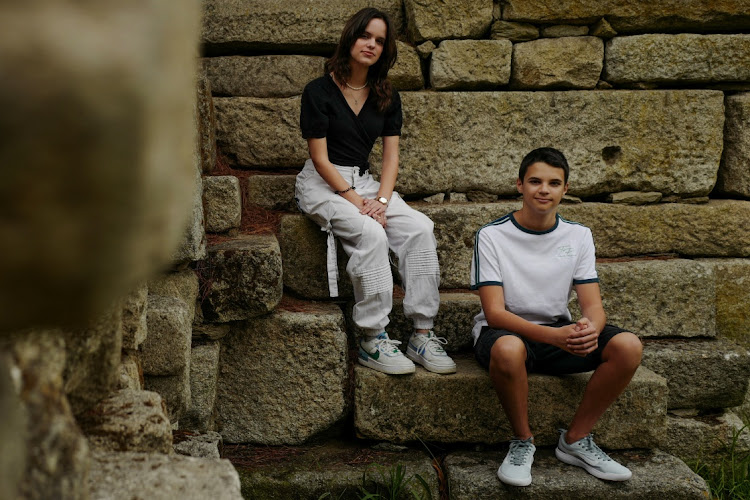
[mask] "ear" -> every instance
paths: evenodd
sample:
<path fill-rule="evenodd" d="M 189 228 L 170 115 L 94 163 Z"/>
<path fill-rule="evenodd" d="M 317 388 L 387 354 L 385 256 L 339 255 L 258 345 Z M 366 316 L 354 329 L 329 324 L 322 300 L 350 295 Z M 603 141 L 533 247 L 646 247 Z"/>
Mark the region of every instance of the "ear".
<path fill-rule="evenodd" d="M 569 184 L 567 183 L 565 183 L 563 193 L 564 195 L 567 194 L 569 188 Z"/>
<path fill-rule="evenodd" d="M 516 185 L 517 185 L 517 189 L 519 193 L 523 193 L 522 192 L 523 181 L 519 178 L 517 178 Z"/>

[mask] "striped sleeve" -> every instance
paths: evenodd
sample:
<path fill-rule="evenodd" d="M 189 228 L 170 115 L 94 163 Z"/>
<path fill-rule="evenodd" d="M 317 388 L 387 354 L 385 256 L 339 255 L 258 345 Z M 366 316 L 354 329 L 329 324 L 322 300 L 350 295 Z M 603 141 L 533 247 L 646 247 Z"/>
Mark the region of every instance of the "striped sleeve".
<path fill-rule="evenodd" d="M 472 259 L 470 284 L 472 290 L 476 290 L 483 286 L 492 285 L 503 286 L 499 255 L 486 226 L 477 231 L 475 238 L 474 250 Z"/>
<path fill-rule="evenodd" d="M 595 265 L 596 258 L 595 255 L 595 249 L 592 234 L 589 228 L 582 226 L 585 230 L 585 234 L 581 240 L 577 264 L 573 277 L 573 284 L 576 285 L 590 283 L 598 283 L 599 280 Z"/>

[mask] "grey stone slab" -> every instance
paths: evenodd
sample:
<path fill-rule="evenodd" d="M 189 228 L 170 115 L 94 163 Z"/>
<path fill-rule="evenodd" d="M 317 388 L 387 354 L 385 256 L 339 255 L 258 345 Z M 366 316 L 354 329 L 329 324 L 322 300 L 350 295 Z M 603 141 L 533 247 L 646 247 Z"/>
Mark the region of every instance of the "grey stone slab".
<path fill-rule="evenodd" d="M 285 97 L 301 95 L 306 84 L 324 73 L 325 58 L 320 56 L 290 55 L 262 55 L 258 56 L 226 56 L 203 58 L 203 63 L 211 83 L 211 89 L 214 95 L 221 96 L 256 97 Z"/>
<path fill-rule="evenodd" d="M 427 40 L 435 41 L 444 39 L 467 38 L 482 38 L 493 20 L 493 2 L 489 0 L 466 0 L 459 2 L 435 2 L 428 0 L 405 0 L 404 4 L 407 22 L 407 29 L 410 39 L 417 43 Z"/>
<path fill-rule="evenodd" d="M 744 427 L 742 419 L 732 412 L 727 412 L 722 414 L 688 417 L 669 415 L 667 421 L 668 430 L 666 441 L 661 445 L 664 451 L 678 457 L 689 464 L 705 464 L 711 467 L 718 467 L 727 456 L 727 448 L 734 442 L 736 456 L 750 452 L 750 433 Z"/>
<path fill-rule="evenodd" d="M 213 170 L 216 164 L 217 159 L 216 140 L 216 124 L 215 113 L 212 96 L 211 83 L 205 71 L 205 66 L 204 64 L 199 73 L 197 89 L 198 148 L 201 164 L 201 170 L 203 174 L 210 174 Z"/>
<path fill-rule="evenodd" d="M 179 454 L 193 457 L 219 459 L 220 458 L 220 449 L 222 446 L 222 438 L 220 434 L 216 432 L 210 431 L 202 434 L 194 434 L 184 435 L 182 440 L 174 444 L 174 451 Z"/>
<path fill-rule="evenodd" d="M 424 77 L 422 73 L 421 60 L 416 48 L 401 41 L 396 42 L 398 54 L 396 63 L 392 69 L 388 72 L 388 77 L 396 90 L 418 90 L 424 88 Z"/>
<path fill-rule="evenodd" d="M 750 259 L 700 259 L 701 264 L 711 268 L 715 276 L 716 288 L 716 330 L 718 335 L 750 348 L 750 310 L 748 306 L 750 302 Z"/>
<path fill-rule="evenodd" d="M 251 204 L 255 204 L 270 210 L 280 210 L 296 212 L 298 210 L 294 199 L 295 193 L 295 186 L 296 176 L 292 175 L 265 175 L 259 174 L 257 175 L 249 176 L 247 180 L 246 197 L 247 202 Z"/>
<path fill-rule="evenodd" d="M 147 335 L 147 326 L 146 319 L 148 288 L 147 284 L 144 283 L 130 293 L 123 299 L 122 320 L 122 348 L 135 350 L 142 344 Z"/>
<path fill-rule="evenodd" d="M 610 194 L 608 201 L 612 203 L 634 205 L 644 205 L 658 203 L 662 198 L 662 194 L 658 192 L 625 191 L 623 192 Z"/>
<path fill-rule="evenodd" d="M 199 280 L 195 271 L 191 269 L 180 271 L 163 273 L 152 278 L 148 283 L 149 294 L 154 295 L 179 298 L 184 301 L 188 308 L 188 317 L 191 322 L 195 319 L 195 313 L 196 303 L 199 293 Z"/>
<path fill-rule="evenodd" d="M 205 228 L 207 232 L 222 233 L 240 227 L 242 206 L 239 179 L 234 176 L 205 176 L 203 180 L 203 199 L 205 214 Z"/>
<path fill-rule="evenodd" d="M 550 26 L 542 27 L 541 33 L 543 37 L 549 38 L 572 37 L 580 37 L 588 35 L 590 29 L 586 26 L 568 25 L 554 25 Z"/>
<path fill-rule="evenodd" d="M 143 372 L 140 359 L 140 355 L 136 351 L 123 349 L 120 365 L 119 376 L 117 387 L 118 390 L 128 389 L 142 391 L 144 382 L 143 377 Z"/>
<path fill-rule="evenodd" d="M 642 365 L 666 378 L 669 391 L 669 409 L 689 408 L 706 409 L 726 408 L 739 405 L 743 402 L 748 386 L 748 379 L 750 375 L 750 351 L 723 339 L 714 340 L 658 340 L 645 342 Z"/>
<path fill-rule="evenodd" d="M 439 90 L 457 89 L 470 90 L 493 89 L 507 84 L 510 78 L 512 43 L 508 40 L 445 40 L 433 51 L 430 66 L 430 83 L 433 88 Z"/>
<path fill-rule="evenodd" d="M 180 418 L 180 429 L 204 432 L 213 430 L 215 426 L 215 406 L 219 365 L 220 342 L 215 341 L 194 345 L 191 351 L 190 373 L 191 399 L 189 410 Z"/>
<path fill-rule="evenodd" d="M 734 197 L 750 198 L 750 182 L 747 165 L 750 164 L 750 92 L 733 95 L 728 95 L 725 100 L 726 112 L 726 120 L 724 132 L 724 148 L 721 165 L 718 174 L 717 183 L 714 192 L 721 193 Z"/>
<path fill-rule="evenodd" d="M 166 406 L 168 419 L 174 428 L 179 427 L 179 420 L 185 413 L 188 409 L 191 401 L 190 368 L 189 361 L 177 374 L 165 376 L 150 376 L 148 375 L 144 377 L 144 389 L 158 393 L 162 398 Z"/>
<path fill-rule="evenodd" d="M 603 67 L 604 47 L 602 40 L 596 37 L 578 36 L 562 36 L 515 44 L 513 48 L 513 70 L 510 81 L 512 88 L 525 89 L 546 89 L 555 88 L 594 89 L 599 79 Z"/>
<path fill-rule="evenodd" d="M 216 405 L 220 431 L 225 441 L 232 443 L 256 443 L 274 445 L 301 443 L 318 433 L 326 430 L 343 417 L 347 408 L 345 393 L 347 385 L 347 341 L 342 313 L 335 304 L 310 304 L 303 310 L 297 312 L 278 309 L 271 315 L 233 324 L 231 333 L 222 340 L 222 345 Z"/>
<path fill-rule="evenodd" d="M 358 435 L 373 439 L 383 439 L 396 442 L 422 441 L 485 443 L 497 443 L 508 440 L 512 433 L 486 371 L 473 359 L 456 356 L 457 373 L 446 376 L 428 372 L 419 367 L 414 375 L 391 376 L 360 366 L 355 366 L 354 422 Z M 601 418 L 594 429 L 601 445 L 613 448 L 633 448 L 657 446 L 665 436 L 667 392 L 664 378 L 641 366 L 626 390 Z M 557 377 L 532 374 L 529 378 L 529 420 L 537 445 L 556 444 L 559 428 L 566 428 L 582 395 L 590 373 Z"/>
<path fill-rule="evenodd" d="M 700 500 L 708 497 L 709 491 L 705 481 L 680 460 L 662 451 L 635 451 L 612 453 L 613 458 L 627 466 L 634 473 L 630 480 L 618 483 L 599 480 L 579 468 L 565 464 L 557 459 L 552 450 L 543 449 L 536 452 L 532 472 L 532 484 L 524 488 L 507 486 L 499 481 L 496 474 L 506 451 L 484 452 L 466 452 L 450 454 L 445 461 L 445 469 L 451 489 L 451 498 L 457 500 L 486 500 L 500 498 L 525 498 L 543 500 L 577 500 L 583 498 L 594 500 L 675 498 Z"/>
<path fill-rule="evenodd" d="M 173 375 L 178 373 L 189 363 L 191 337 L 191 319 L 189 315 L 189 308 L 181 298 L 156 295 L 150 295 L 148 301 L 147 321 L 149 334 L 142 347 L 141 358 L 144 374 L 151 375 Z"/>
<path fill-rule="evenodd" d="M 521 42 L 533 40 L 539 38 L 539 29 L 534 25 L 526 23 L 519 23 L 507 21 L 495 20 L 492 25 L 490 38 L 495 39 L 507 39 L 513 42 Z"/>

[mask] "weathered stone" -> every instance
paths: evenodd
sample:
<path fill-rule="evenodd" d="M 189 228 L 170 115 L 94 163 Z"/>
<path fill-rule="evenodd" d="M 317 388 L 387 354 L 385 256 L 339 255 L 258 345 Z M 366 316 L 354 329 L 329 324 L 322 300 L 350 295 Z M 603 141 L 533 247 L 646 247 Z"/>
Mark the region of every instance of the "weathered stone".
<path fill-rule="evenodd" d="M 273 210 L 297 211 L 297 207 L 295 201 L 295 186 L 296 176 L 292 175 L 254 175 L 247 178 L 247 182 L 246 199 L 249 204 L 256 204 L 266 209 Z"/>
<path fill-rule="evenodd" d="M 451 203 L 465 203 L 468 201 L 467 197 L 465 193 L 458 193 L 452 192 L 448 194 L 448 199 L 447 201 Z"/>
<path fill-rule="evenodd" d="M 26 331 L 3 335 L 0 339 L 0 355 L 6 359 L 13 383 L 12 389 L 17 396 L 16 404 L 20 399 L 23 429 L 15 429 L 22 440 L 22 456 L 7 458 L 16 459 L 26 467 L 19 485 L 19 498 L 33 500 L 86 498 L 86 474 L 90 461 L 88 445 L 76 422 L 64 393 L 63 380 L 66 351 L 62 331 Z M 6 450 L 4 442 L 0 455 L 6 457 Z M 13 424 L 12 412 L 8 416 L 8 425 Z M 6 425 L 4 412 L 2 426 Z"/>
<path fill-rule="evenodd" d="M 150 295 L 155 295 L 180 298 L 184 301 L 188 308 L 188 317 L 190 321 L 194 321 L 196 304 L 199 292 L 199 280 L 196 272 L 191 269 L 182 271 L 165 273 L 155 277 L 148 282 L 148 290 Z"/>
<path fill-rule="evenodd" d="M 380 451 L 339 443 L 327 443 L 313 448 L 297 448 L 298 453 L 292 455 L 280 463 L 263 463 L 248 469 L 239 469 L 243 492 L 247 498 L 311 499 L 316 498 L 353 498 L 352 494 L 364 486 L 369 492 L 382 491 L 390 484 L 389 475 L 395 467 L 401 467 L 405 474 L 403 482 L 403 498 L 439 498 L 438 480 L 429 457 L 417 451 L 395 452 Z M 426 493 L 414 475 L 419 475 L 429 487 Z"/>
<path fill-rule="evenodd" d="M 129 500 L 136 498 L 155 498 L 190 500 L 204 500 L 209 497 L 225 500 L 242 500 L 239 477 L 231 463 L 227 460 L 204 459 L 184 456 L 130 452 L 105 452 L 99 451 L 92 454 L 93 459 L 88 481 L 92 499 Z"/>
<path fill-rule="evenodd" d="M 284 266 L 284 286 L 295 293 L 305 298 L 314 299 L 324 299 L 329 297 L 326 257 L 326 233 L 322 232 L 316 224 L 304 216 L 290 216 L 282 217 L 280 240 L 281 249 Z M 353 296 L 353 289 L 346 270 L 347 257 L 338 241 L 337 244 L 338 284 L 339 297 L 348 298 Z"/>
<path fill-rule="evenodd" d="M 184 440 L 174 444 L 174 451 L 179 454 L 201 458 L 220 459 L 220 448 L 222 445 L 222 439 L 220 434 L 216 432 L 210 431 L 204 434 L 188 435 L 184 436 Z"/>
<path fill-rule="evenodd" d="M 626 192 L 613 193 L 609 195 L 608 200 L 609 202 L 617 204 L 638 205 L 644 205 L 657 203 L 662 199 L 662 194 L 658 192 L 625 191 Z"/>
<path fill-rule="evenodd" d="M 704 500 L 709 497 L 709 490 L 704 480 L 679 459 L 658 450 L 648 452 L 640 451 L 612 453 L 611 457 L 627 466 L 633 473 L 631 480 L 614 485 L 598 479 L 579 469 L 573 469 L 556 458 L 552 450 L 537 449 L 533 467 L 533 483 L 523 489 L 523 497 L 541 500 L 575 500 L 583 498 L 594 500 L 616 500 L 663 498 L 677 498 L 687 500 Z M 503 453 L 494 452 L 459 452 L 448 455 L 444 463 L 444 470 L 451 486 L 451 498 L 457 500 L 471 500 L 515 497 L 520 489 L 502 484 L 496 477 L 496 472 L 502 461 Z"/>
<path fill-rule="evenodd" d="M 205 227 L 206 231 L 218 233 L 239 227 L 241 219 L 241 213 L 242 209 L 239 179 L 233 176 L 208 176 L 203 178 L 203 198 L 205 214 Z"/>
<path fill-rule="evenodd" d="M 148 336 L 141 349 L 143 370 L 145 375 L 173 375 L 179 373 L 188 362 L 190 354 L 191 335 L 191 320 L 187 306 L 181 298 L 157 295 L 149 295 L 147 316 Z"/>
<path fill-rule="evenodd" d="M 427 197 L 422 200 L 423 201 L 427 203 L 434 204 L 439 204 L 444 202 L 445 200 L 445 193 L 437 193 L 435 194 Z"/>
<path fill-rule="evenodd" d="M 430 66 L 430 82 L 433 88 L 440 90 L 457 89 L 477 90 L 482 89 L 490 89 L 507 84 L 510 78 L 512 43 L 508 40 L 445 40 L 433 51 Z"/>
<path fill-rule="evenodd" d="M 198 139 L 199 151 L 201 162 L 201 170 L 203 174 L 210 174 L 213 170 L 216 164 L 217 159 L 216 140 L 216 122 L 212 96 L 211 84 L 205 70 L 205 63 L 199 74 L 197 93 Z"/>
<path fill-rule="evenodd" d="M 219 340 L 224 337 L 229 333 L 230 327 L 228 324 L 220 324 L 216 325 L 212 324 L 193 324 L 193 338 L 200 341 L 207 340 Z"/>
<path fill-rule="evenodd" d="M 599 80 L 601 81 L 597 82 L 596 89 L 599 90 L 610 90 L 614 88 L 612 85 L 607 82 L 603 80 Z"/>
<path fill-rule="evenodd" d="M 715 302 L 715 277 L 712 268 L 691 260 L 676 259 L 672 260 L 638 260 L 627 262 L 599 262 L 597 266 L 602 294 L 602 299 L 608 322 L 629 330 L 642 337 L 712 337 L 716 335 L 715 321 L 716 317 Z M 581 317 L 577 302 L 573 299 L 570 310 L 575 318 Z"/>
<path fill-rule="evenodd" d="M 393 32 L 401 33 L 403 22 L 401 0 L 353 0 L 343 3 L 337 0 L 314 0 L 303 5 L 273 0 L 208 0 L 203 3 L 202 41 L 210 48 L 241 50 L 331 50 L 338 42 L 344 25 L 351 16 L 362 8 L 370 6 L 385 11 L 394 23 Z"/>
<path fill-rule="evenodd" d="M 309 156 L 306 143 L 299 130 L 300 97 L 280 99 L 241 98 L 213 98 L 217 116 L 217 144 L 231 165 L 248 168 L 291 167 L 300 168 Z"/>
<path fill-rule="evenodd" d="M 489 193 L 482 191 L 476 190 L 465 193 L 468 200 L 475 203 L 491 203 L 497 201 L 498 198 L 496 194 Z"/>
<path fill-rule="evenodd" d="M 539 38 L 539 29 L 534 25 L 526 23 L 521 23 L 498 20 L 492 23 L 490 39 L 507 39 L 513 42 L 521 42 L 533 40 Z"/>
<path fill-rule="evenodd" d="M 398 56 L 397 61 L 393 68 L 389 71 L 388 76 L 394 87 L 399 90 L 415 90 L 424 88 L 424 79 L 421 68 L 421 62 L 420 57 L 415 48 L 401 41 L 396 41 L 397 46 Z"/>
<path fill-rule="evenodd" d="M 669 390 L 669 409 L 686 408 L 711 409 L 737 406 L 743 402 L 748 386 L 748 377 L 750 377 L 750 351 L 724 340 L 713 340 L 670 341 L 662 340 L 645 342 L 642 365 L 666 377 Z"/>
<path fill-rule="evenodd" d="M 190 373 L 190 363 L 188 362 L 177 375 L 161 376 L 144 376 L 144 388 L 149 391 L 157 392 L 162 398 L 166 406 L 167 414 L 169 420 L 173 425 L 178 423 L 179 419 L 183 416 L 190 406 L 191 398 Z"/>
<path fill-rule="evenodd" d="M 217 96 L 262 97 L 286 97 L 300 95 L 308 82 L 324 74 L 325 57 L 298 55 L 262 55 L 253 57 L 239 56 L 212 57 L 203 59 L 213 94 Z"/>
<path fill-rule="evenodd" d="M 73 414 L 77 415 L 91 407 L 104 398 L 115 388 L 119 378 L 119 369 L 122 345 L 122 306 L 119 301 L 81 330 L 64 330 L 66 358 L 64 375 L 65 383 L 64 388 Z"/>
<path fill-rule="evenodd" d="M 148 291 L 147 283 L 143 283 L 123 299 L 122 318 L 122 348 L 135 350 L 142 344 L 147 335 L 147 325 L 146 318 Z"/>
<path fill-rule="evenodd" d="M 192 192 L 192 210 L 184 212 L 189 214 L 184 229 L 182 240 L 173 253 L 172 260 L 174 264 L 180 264 L 192 261 L 196 261 L 205 257 L 206 251 L 206 241 L 202 190 L 202 168 L 200 156 L 198 151 L 196 151 L 194 164 L 193 177 L 194 182 Z"/>
<path fill-rule="evenodd" d="M 78 420 L 92 447 L 99 450 L 170 453 L 172 449 L 172 431 L 161 396 L 154 392 L 144 391 L 122 390 L 117 392 L 80 416 Z"/>
<path fill-rule="evenodd" d="M 0 427 L 0 440 L 3 444 L 3 448 L 0 454 L 0 498 L 7 499 L 14 499 L 19 498 L 21 483 L 26 465 L 27 452 L 25 448 L 26 440 L 23 407 L 11 376 L 10 368 L 12 363 L 7 353 L 3 352 L 0 356 L 0 413 L 3 419 L 3 423 Z"/>
<path fill-rule="evenodd" d="M 362 437 L 400 442 L 407 442 L 416 440 L 446 442 L 495 443 L 507 440 L 512 433 L 487 373 L 475 360 L 454 356 L 458 373 L 448 376 L 434 374 L 419 368 L 413 376 L 393 377 L 359 366 L 355 366 L 355 382 L 354 421 L 357 432 Z M 598 444 L 612 448 L 656 447 L 663 438 L 666 425 L 667 389 L 665 379 L 641 366 L 626 390 L 601 418 L 595 427 Z M 529 376 L 529 417 L 537 446 L 555 444 L 558 438 L 557 428 L 566 428 L 582 395 L 590 373 L 558 377 L 533 374 Z"/>
<path fill-rule="evenodd" d="M 729 0 L 708 3 L 697 1 L 668 0 L 659 2 L 643 0 L 624 2 L 620 0 L 573 0 L 534 2 L 523 0 L 508 0 L 503 10 L 503 19 L 517 21 L 555 23 L 565 23 L 570 22 L 591 24 L 604 16 L 619 33 L 661 31 L 735 29 L 745 29 L 750 21 L 746 0 Z"/>
<path fill-rule="evenodd" d="M 420 44 L 416 47 L 417 52 L 421 59 L 426 59 L 430 57 L 432 52 L 435 50 L 436 46 L 432 41 L 427 41 Z"/>
<path fill-rule="evenodd" d="M 734 435 L 738 433 L 738 438 L 735 442 L 735 453 L 744 454 L 750 451 L 750 434 L 746 432 L 740 432 L 744 425 L 741 419 L 733 413 L 729 412 L 720 415 L 688 418 L 669 415 L 667 421 L 668 428 L 666 441 L 661 445 L 663 450 L 678 457 L 688 463 L 700 463 L 715 467 L 726 457 L 727 447 L 731 444 Z"/>
<path fill-rule="evenodd" d="M 404 4 L 407 22 L 407 28 L 410 39 L 415 42 L 420 43 L 426 40 L 436 41 L 448 38 L 482 38 L 489 28 L 493 18 L 493 0 L 469 0 L 445 2 L 435 2 L 428 0 L 405 0 Z"/>
<path fill-rule="evenodd" d="M 137 352 L 123 349 L 122 357 L 120 363 L 119 378 L 117 386 L 117 390 L 122 390 L 126 389 L 139 391 L 143 389 L 144 382 L 143 377 L 143 372 L 139 356 Z"/>
<path fill-rule="evenodd" d="M 610 39 L 616 36 L 618 32 L 616 32 L 605 18 L 601 18 L 591 27 L 590 31 L 590 35 L 605 39 Z"/>
<path fill-rule="evenodd" d="M 206 286 L 209 287 L 203 302 L 203 314 L 208 321 L 223 322 L 241 320 L 268 313 L 276 307 L 282 297 L 282 282 L 281 253 L 278 242 L 274 236 L 262 235 L 244 235 L 210 247 L 207 262 Z"/>
<path fill-rule="evenodd" d="M 724 149 L 716 186 L 714 192 L 732 196 L 739 196 L 745 198 L 750 198 L 750 176 L 748 176 L 748 166 L 750 162 L 750 93 L 739 94 L 727 96 L 725 100 L 726 112 L 726 119 L 724 131 Z"/>
<path fill-rule="evenodd" d="M 0 57 L 3 75 L 14 75 L 0 79 L 0 128 L 3 132 L 0 162 L 3 167 L 0 201 L 4 221 L 0 228 L 0 304 L 0 331 L 6 332 L 37 325 L 82 324 L 103 313 L 112 303 L 166 264 L 181 236 L 193 180 L 195 130 L 192 118 L 195 101 L 195 58 L 200 12 L 199 3 L 166 2 L 93 5 L 49 3 L 3 4 L 0 8 Z M 45 496 L 57 496 L 51 488 Z"/>
<path fill-rule="evenodd" d="M 436 336 L 445 338 L 448 343 L 442 347 L 448 352 L 470 351 L 473 346 L 473 339 L 470 333 L 474 316 L 479 313 L 481 306 L 478 295 L 471 293 L 440 293 L 440 306 L 433 330 Z M 414 330 L 412 322 L 403 315 L 403 298 L 394 298 L 392 311 L 387 329 L 390 338 L 401 341 L 405 345 Z M 359 338 L 364 334 L 352 321 L 351 314 L 353 304 L 349 304 L 346 311 L 349 330 Z"/>
<path fill-rule="evenodd" d="M 617 37 L 607 42 L 604 79 L 612 83 L 627 84 L 639 82 L 647 82 L 661 84 L 700 84 L 724 82 L 740 82 L 750 80 L 750 35 L 706 35 L 682 33 L 677 35 L 661 34 L 654 34 L 623 37 Z"/>
<path fill-rule="evenodd" d="M 190 373 L 191 401 L 189 409 L 181 419 L 180 424 L 181 429 L 187 429 L 195 431 L 204 432 L 215 429 L 214 419 L 220 348 L 219 342 L 210 342 L 193 346 L 191 352 Z"/>
<path fill-rule="evenodd" d="M 300 444 L 317 433 L 326 430 L 343 417 L 346 410 L 345 392 L 347 385 L 347 341 L 342 313 L 337 306 L 320 304 L 304 312 L 278 310 L 271 315 L 234 324 L 230 334 L 222 340 L 221 361 L 216 403 L 220 428 L 224 440 L 230 442 L 248 442 L 277 445 L 282 444 Z"/>
<path fill-rule="evenodd" d="M 513 88 L 528 89 L 570 88 L 583 89 L 593 89 L 599 80 L 603 65 L 604 47 L 602 40 L 596 37 L 567 37 L 541 39 L 513 45 L 513 71 L 511 77 L 511 84 Z"/>
<path fill-rule="evenodd" d="M 564 25 L 555 25 L 543 27 L 541 33 L 543 37 L 549 38 L 572 37 L 586 36 L 589 32 L 588 26 Z"/>
<path fill-rule="evenodd" d="M 716 311 L 716 329 L 719 336 L 729 339 L 746 347 L 750 348 L 750 310 L 748 306 L 750 302 L 750 259 L 700 259 L 701 264 L 712 269 L 715 277 L 716 299 L 715 305 Z"/>

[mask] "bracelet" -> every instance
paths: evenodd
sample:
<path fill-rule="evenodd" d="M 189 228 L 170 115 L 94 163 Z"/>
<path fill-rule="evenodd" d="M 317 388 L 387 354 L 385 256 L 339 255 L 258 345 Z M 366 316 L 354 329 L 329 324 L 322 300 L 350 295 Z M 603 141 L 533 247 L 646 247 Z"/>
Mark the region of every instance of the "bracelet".
<path fill-rule="evenodd" d="M 354 187 L 353 186 L 349 186 L 347 189 L 343 190 L 334 190 L 334 193 L 340 195 L 341 195 L 349 191 L 354 189 Z"/>

